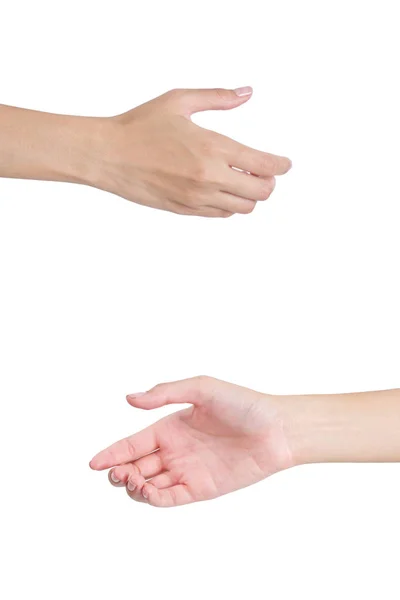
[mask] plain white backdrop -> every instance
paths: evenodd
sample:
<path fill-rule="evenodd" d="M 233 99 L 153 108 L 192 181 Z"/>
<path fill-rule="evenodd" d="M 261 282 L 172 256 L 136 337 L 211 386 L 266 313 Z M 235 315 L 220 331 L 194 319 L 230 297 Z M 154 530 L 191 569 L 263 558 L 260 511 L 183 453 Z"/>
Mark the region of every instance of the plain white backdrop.
<path fill-rule="evenodd" d="M 174 87 L 255 87 L 253 100 L 232 112 L 198 114 L 194 121 L 259 149 L 290 156 L 294 169 L 279 181 L 273 196 L 250 215 L 221 220 L 181 217 L 144 208 L 98 190 L 65 184 L 0 180 L 0 451 L 2 475 L 0 525 L 0 596 L 8 600 L 89 598 L 260 599 L 399 599 L 398 565 L 400 465 L 314 465 L 283 472 L 258 485 L 211 502 L 167 510 L 138 505 L 109 485 L 106 475 L 90 472 L 87 461 L 102 447 L 157 420 L 166 410 L 143 414 L 125 404 L 125 394 L 146 389 L 159 382 L 201 374 L 211 375 L 269 393 L 347 392 L 400 387 L 400 295 L 399 276 L 400 234 L 398 32 L 396 1 L 204 1 L 196 6 L 186 2 L 83 1 L 2 3 L 0 27 L 0 103 L 84 116 L 121 113 Z"/>

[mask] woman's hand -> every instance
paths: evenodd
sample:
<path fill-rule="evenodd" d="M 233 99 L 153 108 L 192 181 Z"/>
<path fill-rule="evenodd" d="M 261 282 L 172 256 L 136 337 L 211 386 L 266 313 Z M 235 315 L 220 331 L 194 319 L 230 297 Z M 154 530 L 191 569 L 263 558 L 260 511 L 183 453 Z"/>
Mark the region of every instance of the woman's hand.
<path fill-rule="evenodd" d="M 193 113 L 207 110 L 230 109 L 241 105 L 251 97 L 251 87 L 237 90 L 173 90 L 122 115 L 108 119 L 108 126 L 104 128 L 104 143 L 94 185 L 140 204 L 181 214 L 214 217 L 226 217 L 236 213 L 250 213 L 258 201 L 267 199 L 275 187 L 275 175 L 282 175 L 290 169 L 291 163 L 289 159 L 254 150 L 223 136 L 195 125 L 190 118 Z"/>
<path fill-rule="evenodd" d="M 146 429 L 114 444 L 94 457 L 89 465 L 95 470 L 112 469 L 109 475 L 111 483 L 117 486 L 125 486 L 131 499 L 147 502 L 153 506 L 168 507 L 203 500 L 211 499 L 257 482 L 278 471 L 293 466 L 293 460 L 273 397 L 207 377 L 197 377 L 192 379 L 159 385 L 146 393 L 129 395 L 127 399 L 132 406 L 144 409 L 153 409 L 167 404 L 190 403 L 191 407 L 167 416 Z"/>
<path fill-rule="evenodd" d="M 225 137 L 197 126 L 191 121 L 190 116 L 196 111 L 235 108 L 251 98 L 251 87 L 238 90 L 174 90 L 119 116 L 102 118 L 59 115 L 0 105 L 0 177 L 60 181 L 84 184 L 105 190 L 140 204 L 177 213 L 213 217 L 225 217 L 235 213 L 250 213 L 258 200 L 267 199 L 274 188 L 276 175 L 286 173 L 292 165 L 288 159 L 251 149 Z"/>
<path fill-rule="evenodd" d="M 95 470 L 112 469 L 109 475 L 111 483 L 117 486 L 125 486 L 131 498 L 157 506 L 173 506 L 213 498 L 255 483 L 278 471 L 300 464 L 320 462 L 400 462 L 400 389 L 352 394 L 297 396 L 270 396 L 207 377 L 198 377 L 189 380 L 159 385 L 146 393 L 127 396 L 131 405 L 143 409 L 153 409 L 167 404 L 190 403 L 192 407 L 170 415 L 144 430 L 114 444 L 94 457 L 89 465 Z"/>

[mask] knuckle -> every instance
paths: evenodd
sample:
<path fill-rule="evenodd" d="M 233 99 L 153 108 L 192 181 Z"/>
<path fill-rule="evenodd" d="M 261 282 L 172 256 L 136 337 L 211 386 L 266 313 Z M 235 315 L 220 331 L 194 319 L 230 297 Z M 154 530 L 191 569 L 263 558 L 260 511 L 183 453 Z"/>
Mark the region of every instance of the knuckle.
<path fill-rule="evenodd" d="M 225 89 L 221 88 L 217 88 L 219 89 L 216 89 L 216 93 L 221 100 L 226 101 L 230 101 L 232 98 L 232 91 Z"/>
<path fill-rule="evenodd" d="M 202 184 L 207 183 L 210 179 L 210 169 L 208 163 L 204 160 L 198 160 L 194 166 L 193 164 L 192 173 L 192 177 L 195 183 L 199 183 Z"/>
<path fill-rule="evenodd" d="M 186 90 L 178 88 L 168 91 L 159 98 L 163 99 L 168 109 L 174 112 L 175 110 L 180 108 L 183 103 L 185 99 Z"/>
<path fill-rule="evenodd" d="M 176 99 L 181 98 L 184 94 L 184 90 L 180 88 L 175 88 L 170 90 L 164 95 L 164 96 L 169 99 Z"/>
<path fill-rule="evenodd" d="M 206 389 L 212 384 L 213 380 L 213 378 L 209 376 L 203 375 L 199 375 L 194 378 L 194 382 L 197 386 L 201 388 Z"/>
<path fill-rule="evenodd" d="M 194 378 L 198 383 L 202 383 L 206 382 L 211 378 L 205 375 L 199 375 Z"/>
<path fill-rule="evenodd" d="M 163 389 L 165 384 L 161 383 L 159 383 L 153 387 L 150 391 L 151 392 L 156 394 L 162 392 Z"/>
<path fill-rule="evenodd" d="M 211 134 L 207 134 L 201 142 L 201 151 L 205 156 L 210 157 L 215 157 L 217 154 L 219 146 L 218 138 Z"/>
<path fill-rule="evenodd" d="M 137 475 L 141 476 L 141 472 L 139 467 L 135 464 L 132 465 L 133 472 L 130 476 L 130 479 L 134 479 Z"/>
<path fill-rule="evenodd" d="M 273 187 L 271 181 L 272 180 L 264 179 L 260 179 L 259 182 L 259 193 L 260 199 L 267 199 L 270 195 L 272 191 Z"/>
<path fill-rule="evenodd" d="M 125 441 L 126 450 L 129 455 L 130 456 L 134 456 L 136 452 L 136 447 L 133 443 L 129 438 L 126 438 Z"/>

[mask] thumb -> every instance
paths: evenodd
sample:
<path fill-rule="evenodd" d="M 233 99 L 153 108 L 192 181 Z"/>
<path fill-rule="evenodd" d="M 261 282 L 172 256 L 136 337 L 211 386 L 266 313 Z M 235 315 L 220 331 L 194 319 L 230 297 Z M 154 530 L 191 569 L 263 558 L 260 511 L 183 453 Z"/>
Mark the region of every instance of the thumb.
<path fill-rule="evenodd" d="M 184 90 L 183 95 L 183 104 L 186 115 L 190 117 L 193 113 L 210 110 L 228 110 L 239 106 L 245 103 L 251 98 L 253 91 L 251 87 L 243 87 L 232 90 L 218 88 L 216 89 L 194 89 Z"/>
<path fill-rule="evenodd" d="M 208 377 L 200 376 L 189 379 L 169 383 L 159 384 L 145 393 L 141 392 L 127 395 L 127 400 L 129 404 L 135 407 L 143 409 L 152 409 L 171 404 L 177 404 L 186 403 L 198 406 L 204 403 L 207 397 L 214 387 L 212 383 L 218 381 Z"/>

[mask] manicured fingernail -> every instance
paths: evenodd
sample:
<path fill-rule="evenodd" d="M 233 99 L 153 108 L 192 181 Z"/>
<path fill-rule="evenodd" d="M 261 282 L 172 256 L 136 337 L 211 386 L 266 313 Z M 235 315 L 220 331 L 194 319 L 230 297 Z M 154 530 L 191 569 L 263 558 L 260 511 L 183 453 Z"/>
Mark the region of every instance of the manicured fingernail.
<path fill-rule="evenodd" d="M 134 399 L 142 396 L 145 395 L 146 392 L 140 392 L 136 393 L 132 393 L 127 395 L 127 399 L 131 399 L 132 400 Z"/>
<path fill-rule="evenodd" d="M 132 492 L 136 489 L 136 485 L 133 482 L 129 481 L 128 480 L 127 489 L 131 492 Z"/>
<path fill-rule="evenodd" d="M 144 489 L 143 487 L 142 492 L 142 494 L 145 499 L 148 499 L 148 492 L 145 487 Z"/>
<path fill-rule="evenodd" d="M 120 481 L 116 476 L 114 473 L 115 472 L 112 472 L 110 478 L 111 476 L 111 480 L 115 483 L 120 483 Z"/>
<path fill-rule="evenodd" d="M 236 88 L 234 91 L 235 92 L 237 96 L 241 97 L 251 95 L 253 91 L 251 87 L 247 86 L 245 87 Z"/>

